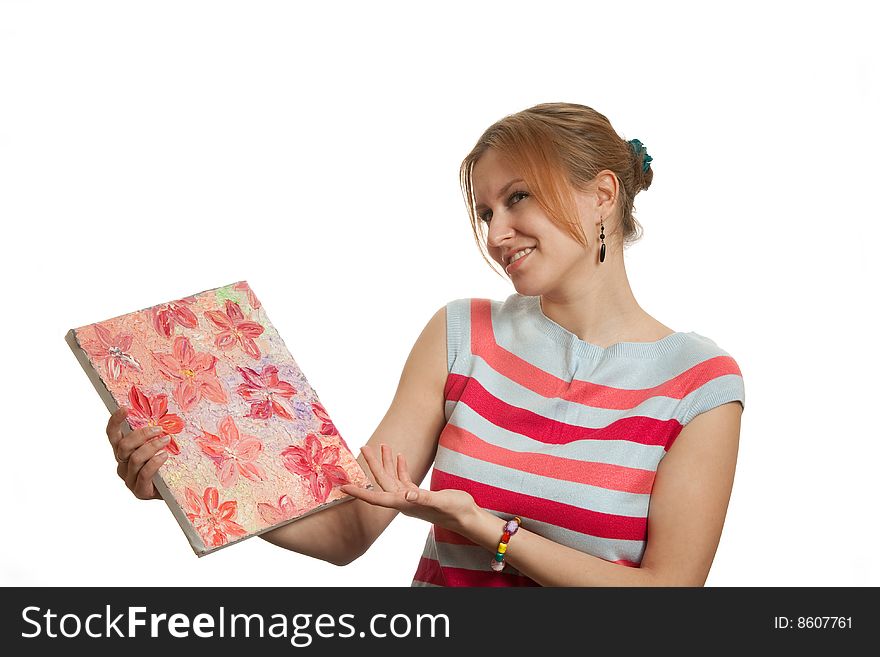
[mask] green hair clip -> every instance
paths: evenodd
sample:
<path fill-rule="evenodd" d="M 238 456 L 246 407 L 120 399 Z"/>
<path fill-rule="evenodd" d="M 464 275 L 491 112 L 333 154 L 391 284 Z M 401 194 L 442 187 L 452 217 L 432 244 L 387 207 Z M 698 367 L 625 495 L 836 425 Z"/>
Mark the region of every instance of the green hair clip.
<path fill-rule="evenodd" d="M 628 141 L 636 155 L 639 155 L 643 148 L 645 151 L 643 161 L 643 167 L 642 165 L 643 172 L 647 172 L 649 167 L 650 163 L 653 159 L 647 152 L 643 144 L 639 139 L 633 139 Z"/>

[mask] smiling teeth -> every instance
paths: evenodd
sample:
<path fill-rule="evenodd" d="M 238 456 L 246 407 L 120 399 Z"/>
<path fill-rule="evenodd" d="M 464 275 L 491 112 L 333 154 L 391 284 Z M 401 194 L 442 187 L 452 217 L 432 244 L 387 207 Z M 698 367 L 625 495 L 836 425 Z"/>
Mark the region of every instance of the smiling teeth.
<path fill-rule="evenodd" d="M 508 264 L 513 264 L 517 260 L 532 252 L 534 248 L 527 248 L 517 252 L 511 258 Z"/>

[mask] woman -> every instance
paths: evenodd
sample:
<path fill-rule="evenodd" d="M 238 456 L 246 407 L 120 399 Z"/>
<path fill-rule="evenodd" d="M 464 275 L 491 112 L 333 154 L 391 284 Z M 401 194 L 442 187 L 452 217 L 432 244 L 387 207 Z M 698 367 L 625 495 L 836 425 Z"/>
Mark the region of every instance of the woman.
<path fill-rule="evenodd" d="M 461 181 L 477 244 L 505 269 L 516 290 L 504 301 L 456 299 L 434 313 L 408 356 L 393 403 L 358 458 L 374 485 L 373 491 L 345 484 L 341 489 L 356 499 L 260 535 L 273 544 L 342 566 L 363 555 L 399 512 L 432 523 L 412 585 L 491 586 L 703 586 L 719 541 L 734 476 L 744 392 L 741 372 L 732 357 L 703 335 L 673 331 L 641 309 L 633 295 L 624 269 L 623 247 L 636 239 L 639 226 L 632 214 L 633 196 L 652 182 L 651 158 L 638 140 L 623 141 L 602 114 L 582 105 L 548 102 L 506 117 L 487 129 L 461 165 Z M 111 417 L 107 431 L 119 462 L 118 473 L 139 499 L 157 498 L 151 479 L 166 457 L 141 429 L 122 436 L 123 408 Z M 430 489 L 418 488 L 433 463 Z"/>

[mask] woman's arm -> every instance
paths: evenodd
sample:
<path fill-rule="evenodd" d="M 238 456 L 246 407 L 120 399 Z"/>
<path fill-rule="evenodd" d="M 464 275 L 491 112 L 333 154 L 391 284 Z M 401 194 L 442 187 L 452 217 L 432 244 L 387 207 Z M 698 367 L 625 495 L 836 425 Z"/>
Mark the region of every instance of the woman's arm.
<path fill-rule="evenodd" d="M 423 480 L 434 460 L 439 435 L 445 425 L 444 392 L 447 375 L 446 336 L 446 307 L 437 311 L 429 321 L 415 343 L 404 366 L 396 393 L 388 410 L 367 444 L 378 450 L 380 443 L 387 443 L 394 451 L 405 454 L 412 478 L 419 483 Z M 372 505 L 359 499 L 354 499 L 313 514 L 259 536 L 275 545 L 341 566 L 349 563 L 363 554 L 397 515 L 397 510 Z M 375 487 L 376 483 L 361 454 L 357 460 Z"/>
<path fill-rule="evenodd" d="M 509 541 L 505 561 L 543 586 L 704 586 L 718 545 L 732 488 L 739 440 L 742 405 L 732 401 L 700 414 L 684 427 L 658 467 L 652 492 L 648 520 L 648 543 L 639 568 L 616 564 L 554 542 L 529 531 L 526 522 Z M 487 562 L 494 553 L 502 532 L 503 520 L 475 506 L 462 521 L 458 532 L 487 549 Z"/>

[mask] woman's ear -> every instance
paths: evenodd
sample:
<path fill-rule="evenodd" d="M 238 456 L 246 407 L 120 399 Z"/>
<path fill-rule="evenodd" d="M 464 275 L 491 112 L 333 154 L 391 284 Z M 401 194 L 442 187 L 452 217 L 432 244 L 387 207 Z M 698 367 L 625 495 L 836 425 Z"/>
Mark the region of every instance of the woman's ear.
<path fill-rule="evenodd" d="M 596 216 L 609 217 L 613 215 L 619 194 L 619 183 L 616 175 L 612 172 L 608 170 L 603 170 L 598 174 L 594 180 L 594 190 L 593 194 L 595 205 Z M 608 233 L 608 224 L 606 220 L 606 236 Z"/>

